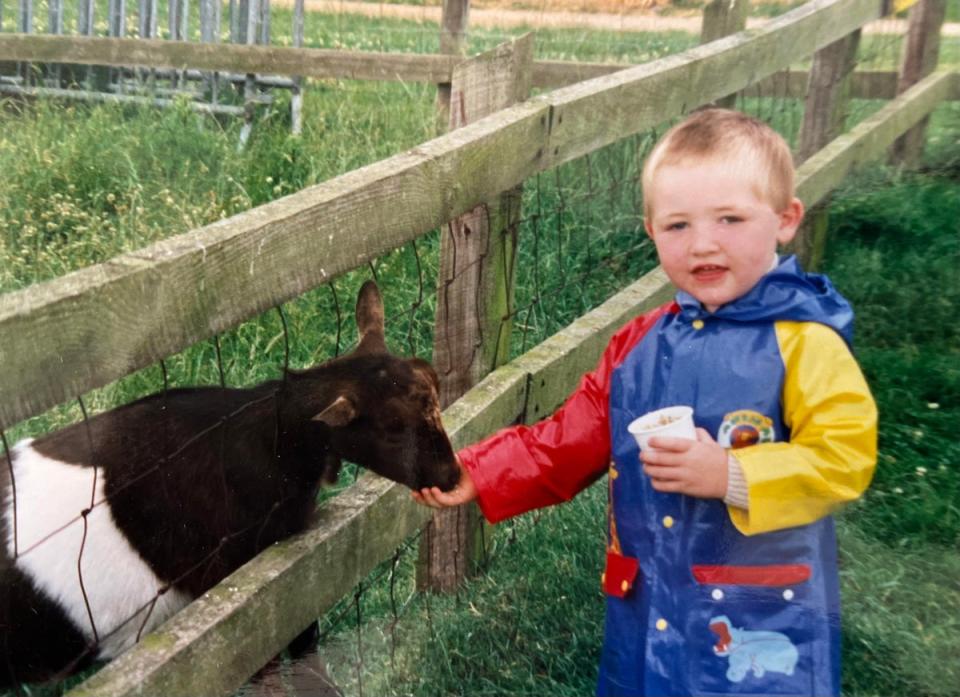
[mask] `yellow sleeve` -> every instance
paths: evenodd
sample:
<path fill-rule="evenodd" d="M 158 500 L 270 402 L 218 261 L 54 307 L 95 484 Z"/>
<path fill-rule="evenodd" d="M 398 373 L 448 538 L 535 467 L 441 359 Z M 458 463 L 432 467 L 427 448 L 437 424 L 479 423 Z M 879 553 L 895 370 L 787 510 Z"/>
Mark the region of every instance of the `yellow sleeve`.
<path fill-rule="evenodd" d="M 749 509 L 727 507 L 732 521 L 742 533 L 749 535 L 806 524 L 826 516 L 844 503 L 858 498 L 870 483 L 876 465 L 877 447 L 877 409 L 861 371 L 841 337 L 828 327 L 815 322 L 776 322 L 775 330 L 785 368 L 782 403 L 784 421 L 791 434 L 789 442 L 765 443 L 738 449 L 734 453 L 742 466 L 748 489 Z"/>

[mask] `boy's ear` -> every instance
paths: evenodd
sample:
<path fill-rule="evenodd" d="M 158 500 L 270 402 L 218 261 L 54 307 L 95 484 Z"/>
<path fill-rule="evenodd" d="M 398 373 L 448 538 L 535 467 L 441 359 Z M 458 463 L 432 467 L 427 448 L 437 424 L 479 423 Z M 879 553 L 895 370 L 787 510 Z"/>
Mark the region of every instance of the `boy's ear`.
<path fill-rule="evenodd" d="M 797 198 L 793 198 L 785 209 L 779 213 L 780 225 L 777 232 L 777 242 L 782 245 L 789 243 L 794 237 L 803 219 L 804 213 L 804 207 L 802 202 Z"/>
<path fill-rule="evenodd" d="M 644 216 L 643 221 L 645 230 L 649 238 L 652 240 L 654 239 L 654 235 L 653 231 L 652 224 L 648 216 Z"/>

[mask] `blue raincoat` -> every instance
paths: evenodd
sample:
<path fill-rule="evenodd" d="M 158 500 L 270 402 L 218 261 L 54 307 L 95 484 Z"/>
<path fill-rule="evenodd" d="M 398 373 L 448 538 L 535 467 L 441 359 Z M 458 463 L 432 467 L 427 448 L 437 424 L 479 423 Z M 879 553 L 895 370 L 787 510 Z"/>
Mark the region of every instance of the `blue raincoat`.
<path fill-rule="evenodd" d="M 849 348 L 853 311 L 824 276 L 802 273 L 793 257 L 785 259 L 745 295 L 709 314 L 692 296 L 679 292 L 676 301 L 635 319 L 614 337 L 597 367 L 556 414 L 534 426 L 509 428 L 459 453 L 478 488 L 481 510 L 493 521 L 569 498 L 609 469 L 609 532 L 603 586 L 608 596 L 605 636 L 597 692 L 601 695 L 839 695 L 839 594 L 835 536 L 831 510 L 860 495 L 869 483 L 876 459 L 876 408 Z M 746 478 L 749 506 L 743 510 L 716 500 L 656 492 L 642 471 L 637 445 L 625 427 L 643 413 L 670 405 L 692 405 L 696 423 L 734 453 Z"/>

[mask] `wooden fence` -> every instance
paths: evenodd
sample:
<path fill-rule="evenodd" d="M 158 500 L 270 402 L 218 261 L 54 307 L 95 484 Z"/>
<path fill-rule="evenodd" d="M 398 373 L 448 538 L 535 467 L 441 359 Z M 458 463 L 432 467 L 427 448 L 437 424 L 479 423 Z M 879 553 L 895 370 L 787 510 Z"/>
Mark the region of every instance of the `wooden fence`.
<path fill-rule="evenodd" d="M 890 9 L 883 0 L 815 0 L 758 29 L 731 35 L 667 58 L 593 78 L 518 103 L 405 152 L 241 214 L 37 286 L 0 296 L 0 429 L 155 362 L 355 268 L 516 187 L 526 179 L 753 84 L 846 37 Z M 323 508 L 317 524 L 303 534 L 264 552 L 72 692 L 77 695 L 178 694 L 228 694 L 350 589 L 430 517 L 400 486 L 365 475 L 355 486 Z M 448 408 L 443 416 L 455 445 L 461 446 L 499 427 L 520 420 L 535 421 L 558 406 L 581 373 L 591 367 L 611 334 L 630 317 L 665 300 L 672 292 L 663 272 L 655 270 L 525 355 L 495 371 Z M 210 47 L 164 42 L 0 35 L 0 59 L 226 70 L 243 63 L 243 71 L 284 73 L 278 65 L 295 66 L 301 76 L 329 70 L 331 53 L 249 46 Z M 798 194 L 809 209 L 823 199 L 857 165 L 878 158 L 944 100 L 960 98 L 960 75 L 945 71 L 925 76 L 852 130 L 819 149 L 799 167 Z M 452 64 L 443 62 L 442 76 L 450 76 Z"/>
<path fill-rule="evenodd" d="M 47 65 L 43 71 L 34 70 L 28 51 L 16 55 L 16 62 L 5 66 L 0 61 L 0 94 L 24 97 L 50 97 L 163 106 L 172 105 L 176 97 L 186 97 L 188 106 L 199 112 L 243 116 L 246 122 L 240 140 L 246 141 L 252 126 L 255 105 L 272 101 L 269 89 L 280 87 L 292 90 L 291 112 L 294 132 L 299 132 L 301 125 L 301 79 L 294 70 L 277 76 L 234 70 L 220 72 L 200 71 L 201 66 L 191 63 L 163 66 L 152 64 L 151 70 L 132 71 L 129 63 L 94 62 L 87 65 L 112 66 L 113 70 L 64 71 L 61 64 L 43 59 L 37 61 Z M 197 0 L 197 10 L 192 14 L 189 0 L 138 0 L 135 4 L 126 0 L 108 0 L 103 18 L 96 15 L 105 9 L 94 0 L 77 0 L 75 12 L 69 12 L 67 0 L 45 0 L 39 9 L 46 12 L 46 21 L 36 16 L 35 0 L 16 0 L 15 25 L 17 34 L 24 37 L 91 38 L 104 35 L 129 42 L 148 41 L 163 43 L 161 36 L 177 44 L 198 40 L 209 49 L 216 51 L 227 45 L 269 45 L 271 40 L 270 0 Z M 295 47 L 303 43 L 304 1 L 294 2 L 292 21 L 292 42 Z M 226 93 L 234 88 L 242 93 L 241 104 Z M 3 32 L 4 0 L 0 0 L 0 32 Z M 166 28 L 160 27 L 160 15 L 165 3 Z"/>

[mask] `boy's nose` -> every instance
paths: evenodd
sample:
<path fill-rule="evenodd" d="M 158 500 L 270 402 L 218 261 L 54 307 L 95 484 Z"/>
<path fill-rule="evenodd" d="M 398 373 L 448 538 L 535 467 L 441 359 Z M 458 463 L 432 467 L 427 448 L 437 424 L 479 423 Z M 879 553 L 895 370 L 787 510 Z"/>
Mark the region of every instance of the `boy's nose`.
<path fill-rule="evenodd" d="M 693 226 L 691 241 L 691 252 L 698 254 L 711 253 L 718 250 L 717 237 L 712 227 L 708 225 Z"/>

